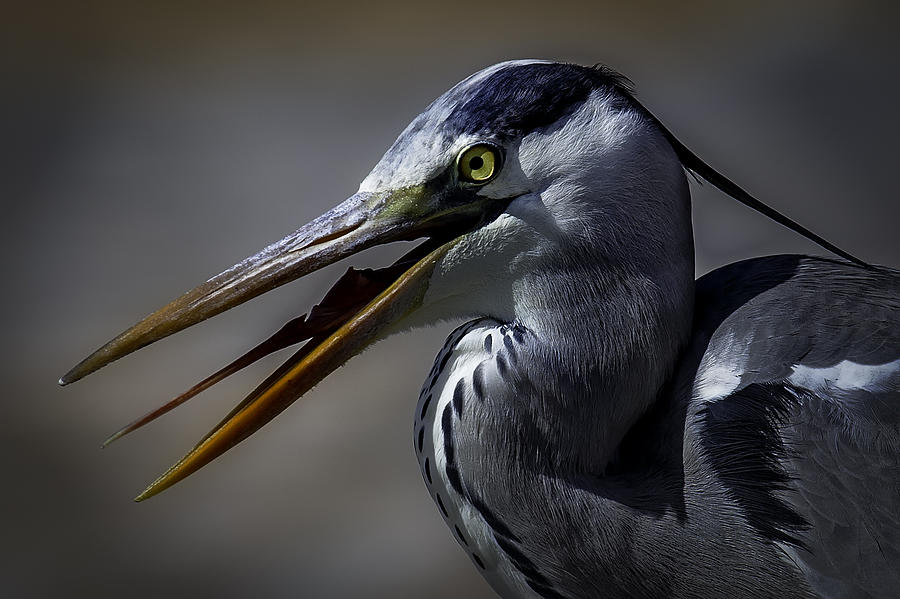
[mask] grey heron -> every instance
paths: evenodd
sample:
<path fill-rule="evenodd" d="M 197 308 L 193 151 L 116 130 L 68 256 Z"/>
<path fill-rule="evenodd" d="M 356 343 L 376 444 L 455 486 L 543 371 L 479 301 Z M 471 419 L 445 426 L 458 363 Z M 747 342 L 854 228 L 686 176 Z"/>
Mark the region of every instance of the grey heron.
<path fill-rule="evenodd" d="M 493 588 L 503 597 L 889 597 L 900 593 L 900 274 L 889 268 L 869 266 L 760 202 L 700 160 L 637 101 L 626 80 L 608 69 L 542 61 L 512 61 L 486 68 L 454 86 L 411 122 L 350 198 L 300 229 L 188 292 L 104 345 L 60 379 L 71 383 L 122 356 L 290 281 L 375 245 L 424 238 L 422 243 L 386 269 L 347 272 L 315 308 L 192 389 L 113 436 L 127 433 L 271 351 L 306 342 L 186 455 L 137 498 L 143 500 L 178 482 L 256 431 L 352 356 L 393 333 L 442 320 L 468 321 L 449 336 L 426 379 L 415 411 L 414 446 L 428 491 L 458 542 Z M 707 180 L 740 201 L 819 243 L 846 260 L 787 255 L 756 258 L 725 266 L 695 281 L 688 173 Z"/>

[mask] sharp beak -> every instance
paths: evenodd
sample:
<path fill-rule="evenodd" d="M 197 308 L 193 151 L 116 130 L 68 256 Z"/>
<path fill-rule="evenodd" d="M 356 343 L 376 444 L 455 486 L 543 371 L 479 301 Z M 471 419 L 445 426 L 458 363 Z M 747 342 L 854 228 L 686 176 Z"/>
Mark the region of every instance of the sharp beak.
<path fill-rule="evenodd" d="M 248 396 L 230 414 L 179 461 L 137 497 L 138 501 L 151 497 L 188 476 L 258 430 L 325 377 L 384 334 L 386 328 L 417 309 L 422 303 L 434 266 L 462 234 L 479 226 L 487 216 L 482 201 L 462 203 L 447 211 L 428 208 L 432 201 L 424 185 L 385 193 L 359 193 L 293 233 L 193 289 L 131 327 L 83 360 L 59 380 L 62 385 L 74 382 L 129 353 L 229 309 L 270 290 L 375 245 L 424 237 L 430 238 L 387 269 L 358 271 L 351 268 L 309 315 L 295 319 L 269 339 L 173 401 L 115 434 L 110 440 L 137 428 L 221 379 L 273 351 L 304 341 L 308 342 Z"/>

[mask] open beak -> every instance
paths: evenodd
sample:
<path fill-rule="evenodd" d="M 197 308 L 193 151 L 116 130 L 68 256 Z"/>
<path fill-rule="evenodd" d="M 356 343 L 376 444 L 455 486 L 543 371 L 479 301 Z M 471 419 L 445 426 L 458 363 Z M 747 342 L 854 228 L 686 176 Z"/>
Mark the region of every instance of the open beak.
<path fill-rule="evenodd" d="M 291 321 L 273 336 L 181 396 L 119 431 L 108 442 L 150 421 L 255 360 L 287 346 L 306 341 L 302 347 L 239 404 L 187 454 L 135 499 L 141 502 L 180 481 L 255 432 L 345 362 L 381 337 L 388 326 L 419 308 L 435 265 L 461 235 L 481 225 L 487 217 L 483 200 L 462 203 L 449 210 L 434 209 L 425 185 L 383 193 L 358 193 L 290 235 L 214 277 L 143 319 L 83 360 L 59 380 L 61 385 L 69 384 L 138 349 L 242 303 L 261 294 L 370 247 L 395 241 L 430 238 L 386 269 L 349 270 L 309 314 Z"/>

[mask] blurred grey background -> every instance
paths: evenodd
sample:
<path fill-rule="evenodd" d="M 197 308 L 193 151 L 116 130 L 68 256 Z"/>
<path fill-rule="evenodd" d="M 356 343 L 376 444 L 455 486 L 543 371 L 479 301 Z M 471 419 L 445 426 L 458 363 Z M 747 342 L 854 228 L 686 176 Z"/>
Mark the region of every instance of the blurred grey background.
<path fill-rule="evenodd" d="M 448 532 L 424 490 L 411 446 L 412 415 L 418 390 L 449 325 L 388 340 L 342 369 L 261 432 L 187 481 L 147 503 L 133 504 L 130 499 L 192 444 L 276 364 L 279 356 L 241 374 L 133 436 L 100 451 L 105 435 L 209 373 L 312 305 L 347 265 L 340 264 L 138 353 L 67 389 L 54 381 L 84 355 L 149 311 L 317 215 L 349 194 L 409 120 L 446 88 L 475 70 L 506 58 L 541 57 L 611 65 L 633 78 L 643 101 L 690 147 L 749 191 L 866 260 L 898 266 L 897 211 L 900 45 L 894 8 L 857 2 L 556 2 L 541 7 L 505 2 L 303 3 L 76 3 L 4 7 L 2 37 L 2 163 L 4 387 L 0 440 L 0 594 L 5 597 L 492 597 Z M 729 261 L 761 254 L 823 251 L 706 187 L 694 187 L 698 274 Z M 383 265 L 400 251 L 390 248 L 361 255 L 354 265 Z"/>

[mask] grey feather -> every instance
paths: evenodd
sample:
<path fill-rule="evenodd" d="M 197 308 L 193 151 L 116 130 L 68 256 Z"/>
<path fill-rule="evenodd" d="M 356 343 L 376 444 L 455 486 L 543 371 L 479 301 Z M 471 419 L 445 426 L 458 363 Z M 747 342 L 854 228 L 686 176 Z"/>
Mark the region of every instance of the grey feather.
<path fill-rule="evenodd" d="M 469 268 L 451 291 L 457 313 L 489 316 L 468 323 L 449 337 L 421 394 L 439 403 L 416 424 L 431 432 L 422 463 L 443 465 L 427 482 L 451 529 L 461 531 L 465 549 L 500 595 L 511 597 L 889 597 L 899 588 L 898 571 L 900 333 L 900 274 L 888 269 L 799 256 L 772 256 L 726 266 L 694 282 L 689 197 L 684 168 L 697 171 L 750 206 L 763 205 L 704 164 L 642 107 L 619 79 L 568 65 L 516 63 L 493 67 L 448 91 L 411 125 L 375 170 L 372 181 L 413 176 L 396 165 L 415 148 L 446 147 L 432 139 L 476 134 L 505 145 L 514 175 L 479 192 L 504 204 L 503 215 L 463 238 L 460 244 L 475 260 L 448 268 Z M 526 253 L 502 245 L 517 234 L 533 240 Z M 768 208 L 765 213 L 800 232 L 824 241 Z M 435 173 L 443 157 L 422 155 Z M 570 156 L 573 147 L 590 155 Z"/>

